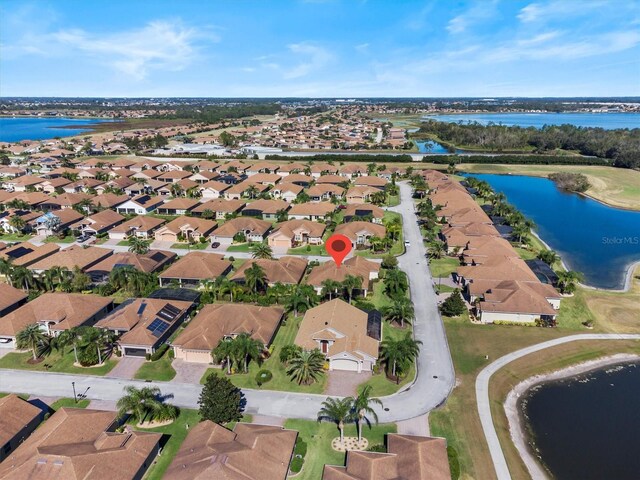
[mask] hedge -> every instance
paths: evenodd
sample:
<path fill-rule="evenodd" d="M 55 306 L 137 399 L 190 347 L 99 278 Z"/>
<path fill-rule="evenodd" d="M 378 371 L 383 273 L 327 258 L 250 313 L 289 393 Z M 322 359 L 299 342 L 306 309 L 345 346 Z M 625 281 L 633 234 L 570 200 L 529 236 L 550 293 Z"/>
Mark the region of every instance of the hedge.
<path fill-rule="evenodd" d="M 266 155 L 265 160 L 306 161 L 315 161 L 326 162 L 333 161 L 342 162 L 346 161 L 355 162 L 366 162 L 370 163 L 385 162 L 413 162 L 413 156 L 406 154 L 347 154 L 321 154 L 304 156 L 302 155 L 297 156 L 273 155 Z"/>
<path fill-rule="evenodd" d="M 595 157 L 591 157 L 560 155 L 525 155 L 503 154 L 496 154 L 494 155 L 429 155 L 423 157 L 422 162 L 447 165 L 451 163 L 459 164 L 464 163 L 495 164 L 508 164 L 563 165 L 611 165 L 609 161 L 605 159 Z"/>
<path fill-rule="evenodd" d="M 169 344 L 164 343 L 166 344 L 161 345 L 150 357 L 151 362 L 152 361 L 156 361 L 160 359 L 166 352 L 169 348 Z"/>

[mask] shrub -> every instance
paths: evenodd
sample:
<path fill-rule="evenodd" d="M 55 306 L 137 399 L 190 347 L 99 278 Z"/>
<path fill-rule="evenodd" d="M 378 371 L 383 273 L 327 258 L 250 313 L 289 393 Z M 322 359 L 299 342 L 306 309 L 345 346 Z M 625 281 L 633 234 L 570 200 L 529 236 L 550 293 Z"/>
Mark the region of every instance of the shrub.
<path fill-rule="evenodd" d="M 273 377 L 272 373 L 269 370 L 263 369 L 259 371 L 258 371 L 255 378 L 257 383 L 259 384 L 263 384 L 269 382 Z"/>
<path fill-rule="evenodd" d="M 303 458 L 305 457 L 307 452 L 308 446 L 306 442 L 300 437 L 298 437 L 294 448 L 294 455 L 299 455 Z"/>
<path fill-rule="evenodd" d="M 145 358 L 147 361 L 151 360 L 151 354 L 147 353 L 145 354 Z"/>
<path fill-rule="evenodd" d="M 299 473 L 302 469 L 302 467 L 304 463 L 304 459 L 299 457 L 294 457 L 291 462 L 290 467 L 290 471 L 293 473 Z"/>
<path fill-rule="evenodd" d="M 532 327 L 539 326 L 535 323 L 531 322 L 520 322 L 501 320 L 497 320 L 493 322 L 494 325 L 515 326 L 519 326 Z"/>
<path fill-rule="evenodd" d="M 368 447 L 366 451 L 380 453 L 388 453 L 384 444 L 373 444 Z"/>
<path fill-rule="evenodd" d="M 79 349 L 78 354 L 78 360 L 80 364 L 85 367 L 97 365 L 99 360 L 97 350 L 94 345 L 89 345 L 88 347 L 83 349 Z"/>
<path fill-rule="evenodd" d="M 453 317 L 460 315 L 466 310 L 466 306 L 458 288 L 441 304 L 441 313 L 446 316 Z"/>
<path fill-rule="evenodd" d="M 175 353 L 173 349 L 170 349 L 167 354 L 169 359 L 172 360 L 175 358 Z"/>
<path fill-rule="evenodd" d="M 114 353 L 117 357 L 121 357 L 122 356 L 122 352 L 118 349 L 116 349 L 115 351 L 114 349 Z"/>
<path fill-rule="evenodd" d="M 169 349 L 169 345 L 165 343 L 165 344 L 161 345 L 150 357 L 151 362 L 152 361 L 156 361 L 160 359 L 167 351 Z"/>
<path fill-rule="evenodd" d="M 386 254 L 383 258 L 381 263 L 381 267 L 385 269 L 390 269 L 397 268 L 398 264 L 398 260 L 397 259 L 394 255 L 390 254 Z"/>

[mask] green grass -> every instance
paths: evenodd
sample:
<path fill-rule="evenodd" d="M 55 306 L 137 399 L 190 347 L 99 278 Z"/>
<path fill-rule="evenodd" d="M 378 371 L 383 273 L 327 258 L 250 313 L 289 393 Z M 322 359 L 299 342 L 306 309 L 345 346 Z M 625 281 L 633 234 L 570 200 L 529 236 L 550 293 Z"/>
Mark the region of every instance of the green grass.
<path fill-rule="evenodd" d="M 324 245 L 310 245 L 308 246 L 303 246 L 292 248 L 287 250 L 287 254 L 292 255 L 307 255 L 324 256 L 328 255 L 325 249 Z"/>
<path fill-rule="evenodd" d="M 228 252 L 250 252 L 251 247 L 251 243 L 244 243 L 240 244 L 231 245 L 225 250 Z"/>
<path fill-rule="evenodd" d="M 75 402 L 73 398 L 61 398 L 51 404 L 50 408 L 55 411 L 56 411 L 63 407 L 76 408 L 81 408 L 83 409 L 88 407 L 91 401 L 87 399 L 82 399 L 77 402 Z"/>
<path fill-rule="evenodd" d="M 176 372 L 172 366 L 172 361 L 166 353 L 159 360 L 146 362 L 139 368 L 134 377 L 135 379 L 159 381 L 170 381 L 176 376 Z"/>
<path fill-rule="evenodd" d="M 200 420 L 200 416 L 197 410 L 181 409 L 179 417 L 174 422 L 169 425 L 148 429 L 140 429 L 140 430 L 163 433 L 169 437 L 163 446 L 162 455 L 156 457 L 145 476 L 145 480 L 161 480 L 184 440 L 188 434 L 187 425 L 191 428 L 197 424 Z"/>
<path fill-rule="evenodd" d="M 27 241 L 33 237 L 31 235 L 21 234 L 3 234 L 5 235 L 0 235 L 0 241 L 11 242 L 20 242 Z"/>
<path fill-rule="evenodd" d="M 583 322 L 590 321 L 594 322 L 595 318 L 588 306 L 585 300 L 585 296 L 589 296 L 589 292 L 581 289 L 578 289 L 572 297 L 565 297 L 561 299 L 560 310 L 557 319 L 558 326 L 563 328 L 574 329 L 583 329 Z"/>
<path fill-rule="evenodd" d="M 390 304 L 391 302 L 390 298 L 386 295 L 384 291 L 385 287 L 384 279 L 381 278 L 373 284 L 373 292 L 365 299 L 375 305 L 375 307 L 379 310 Z"/>
<path fill-rule="evenodd" d="M 130 244 L 129 240 L 123 240 L 119 242 L 116 244 L 119 246 L 130 246 Z"/>
<path fill-rule="evenodd" d="M 106 361 L 103 365 L 96 367 L 78 367 L 73 365 L 75 360 L 73 352 L 67 352 L 64 356 L 58 352 L 54 351 L 41 362 L 36 364 L 30 364 L 26 361 L 32 358 L 31 352 L 10 352 L 0 359 L 0 368 L 13 369 L 18 369 L 34 371 L 45 371 L 76 374 L 103 376 L 112 370 L 118 361 L 111 358 Z"/>
<path fill-rule="evenodd" d="M 455 289 L 456 288 L 446 285 L 439 284 L 441 285 L 436 285 L 436 292 L 437 294 L 442 293 L 444 293 L 453 292 Z"/>
<path fill-rule="evenodd" d="M 387 252 L 377 253 L 373 253 L 370 249 L 365 250 L 355 251 L 356 255 L 362 256 L 366 258 L 381 258 L 390 253 L 395 256 L 402 255 L 405 250 L 404 244 L 403 233 L 401 228 L 398 238 Z M 383 219 L 383 223 L 385 224 L 393 218 L 400 218 L 402 226 L 402 215 L 398 213 L 389 211 L 385 211 Z"/>
<path fill-rule="evenodd" d="M 27 400 L 30 396 L 29 394 L 18 394 L 16 395 L 24 400 Z M 0 398 L 6 397 L 7 396 L 11 394 L 11 393 L 4 392 L 0 392 Z"/>
<path fill-rule="evenodd" d="M 274 340 L 272 352 L 271 356 L 260 365 L 254 361 L 250 363 L 248 374 L 238 373 L 231 375 L 227 377 L 232 383 L 240 388 L 248 388 L 255 389 L 262 388 L 266 390 L 288 391 L 308 393 L 323 393 L 327 380 L 327 376 L 323 375 L 319 382 L 309 385 L 299 385 L 295 382 L 291 381 L 290 377 L 286 374 L 286 369 L 279 359 L 279 354 L 282 347 L 286 345 L 293 344 L 302 319 L 302 315 L 296 318 L 290 315 L 285 325 L 281 326 Z M 260 369 L 268 369 L 273 375 L 273 379 L 259 388 L 254 377 Z M 217 368 L 211 368 L 206 371 L 201 380 L 202 384 L 210 373 L 225 375 L 225 372 Z"/>
<path fill-rule="evenodd" d="M 399 195 L 389 195 L 387 199 L 386 205 L 390 207 L 398 206 L 400 203 L 400 199 Z"/>
<path fill-rule="evenodd" d="M 294 478 L 304 480 L 317 480 L 321 478 L 324 465 L 337 465 L 341 466 L 345 464 L 346 454 L 332 450 L 331 441 L 340 435 L 336 425 L 332 423 L 322 422 L 323 423 L 305 420 L 290 419 L 285 422 L 284 427 L 288 429 L 297 430 L 300 436 L 307 444 L 308 448 L 304 463 L 303 470 Z M 373 425 L 371 429 L 365 426 L 363 430 L 363 436 L 368 439 L 370 445 L 383 444 L 387 433 L 393 433 L 397 432 L 395 424 Z M 345 436 L 357 436 L 355 424 L 348 424 L 345 429 Z"/>
<path fill-rule="evenodd" d="M 199 242 L 191 244 L 187 243 L 176 243 L 172 244 L 171 248 L 178 249 L 200 250 L 203 250 L 207 248 L 208 244 L 207 242 L 203 243 Z"/>
<path fill-rule="evenodd" d="M 434 278 L 449 278 L 452 272 L 456 271 L 460 264 L 458 258 L 444 257 L 439 259 L 429 259 L 429 266 L 431 273 Z"/>
<path fill-rule="evenodd" d="M 47 236 L 44 241 L 44 243 L 71 243 L 75 242 L 76 238 L 72 235 L 68 235 L 62 238 L 58 237 L 57 235 L 53 235 L 51 236 Z"/>

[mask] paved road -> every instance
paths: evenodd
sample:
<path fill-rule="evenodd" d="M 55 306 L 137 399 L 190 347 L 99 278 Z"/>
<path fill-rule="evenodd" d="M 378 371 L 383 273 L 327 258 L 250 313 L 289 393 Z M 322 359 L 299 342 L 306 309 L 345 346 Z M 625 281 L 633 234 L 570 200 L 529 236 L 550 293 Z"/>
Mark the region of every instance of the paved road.
<path fill-rule="evenodd" d="M 507 364 L 524 356 L 541 350 L 573 341 L 596 340 L 624 340 L 635 339 L 640 340 L 640 335 L 634 334 L 581 334 L 563 337 L 533 345 L 510 353 L 493 362 L 482 370 L 476 380 L 476 389 L 477 407 L 485 437 L 488 444 L 494 466 L 498 480 L 510 480 L 511 476 L 493 423 L 489 397 L 489 382 L 492 375 Z"/>
<path fill-rule="evenodd" d="M 410 291 L 414 304 L 416 316 L 414 323 L 415 338 L 422 342 L 421 352 L 417 362 L 417 377 L 413 384 L 396 394 L 383 398 L 385 410 L 378 409 L 379 421 L 390 422 L 415 418 L 423 415 L 436 407 L 446 399 L 454 385 L 455 375 L 443 324 L 439 315 L 431 277 L 425 256 L 426 252 L 416 220 L 410 186 L 400 182 L 402 204 L 391 209 L 402 214 L 404 221 L 404 236 L 411 244 L 406 253 L 399 258 L 401 268 L 409 275 Z M 124 385 L 157 385 L 165 395 L 170 395 L 177 406 L 196 408 L 201 386 L 176 382 L 167 383 L 163 382 L 149 383 L 105 377 L 88 377 L 75 375 L 6 370 L 1 370 L 0 375 L 0 391 L 68 397 L 72 395 L 71 381 L 75 381 L 77 392 L 86 392 L 88 399 L 113 400 L 120 398 Z M 247 412 L 253 414 L 295 418 L 316 419 L 320 405 L 327 395 L 315 395 L 246 389 Z"/>

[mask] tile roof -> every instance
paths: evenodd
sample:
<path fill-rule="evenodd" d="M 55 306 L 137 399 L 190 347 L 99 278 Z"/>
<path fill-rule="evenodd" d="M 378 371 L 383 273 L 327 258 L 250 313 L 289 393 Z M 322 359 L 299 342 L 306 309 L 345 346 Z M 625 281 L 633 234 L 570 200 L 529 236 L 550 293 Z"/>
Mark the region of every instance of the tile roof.
<path fill-rule="evenodd" d="M 10 394 L 0 399 L 0 446 L 4 446 L 9 442 L 37 417 L 41 415 L 42 411 L 37 407 L 31 404 L 14 394 Z"/>
<path fill-rule="evenodd" d="M 167 279 L 187 279 L 200 280 L 213 279 L 226 273 L 231 267 L 231 262 L 224 259 L 222 255 L 205 252 L 190 252 L 183 256 L 160 275 L 160 278 Z"/>
<path fill-rule="evenodd" d="M 231 276 L 231 280 L 244 280 L 245 271 L 254 264 L 259 265 L 264 271 L 269 284 L 281 283 L 286 284 L 298 284 L 304 275 L 307 265 L 307 260 L 301 257 L 286 256 L 276 259 L 256 259 L 247 261 Z"/>

